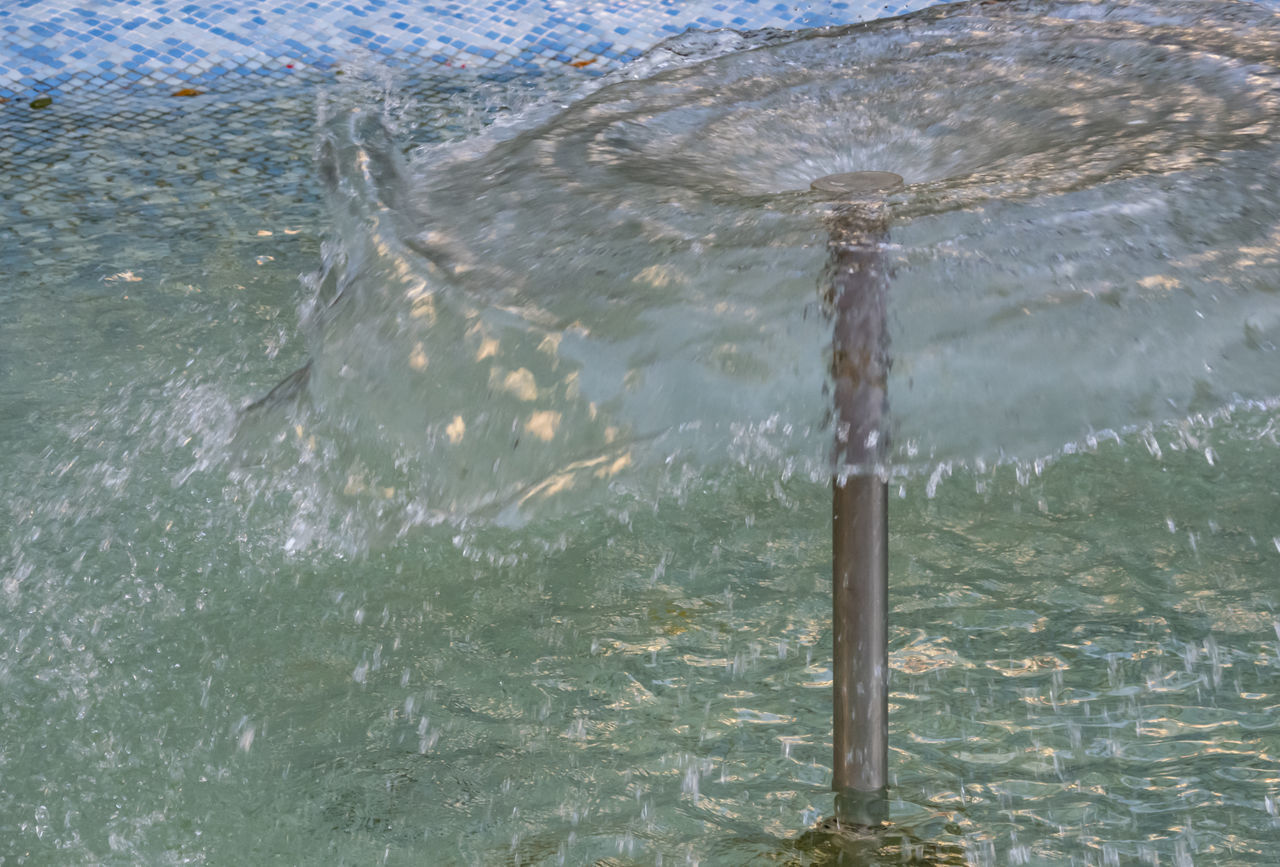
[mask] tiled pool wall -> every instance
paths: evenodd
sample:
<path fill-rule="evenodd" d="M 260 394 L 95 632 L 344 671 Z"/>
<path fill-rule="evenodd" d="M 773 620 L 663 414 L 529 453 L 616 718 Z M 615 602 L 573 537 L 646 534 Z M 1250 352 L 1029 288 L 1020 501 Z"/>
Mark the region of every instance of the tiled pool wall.
<path fill-rule="evenodd" d="M 691 29 L 800 28 L 898 15 L 934 4 L 932 0 L 857 0 L 791 4 L 757 0 L 630 0 L 626 2 L 511 0 L 431 3 L 427 0 L 214 0 L 19 0 L 0 3 L 0 178 L 0 272 L 18 285 L 92 285 L 101 262 L 121 258 L 121 239 L 153 234 L 164 245 L 205 231 L 225 237 L 228 226 L 202 223 L 200 218 L 238 206 L 238 216 L 222 215 L 223 224 L 248 224 L 264 214 L 281 223 L 316 213 L 317 190 L 311 150 L 319 93 L 352 93 L 352 83 L 394 77 L 398 89 L 411 89 L 415 140 L 432 140 L 455 115 L 457 92 L 475 93 L 476 86 L 563 85 L 602 74 L 640 55 L 664 39 Z M 139 264 L 134 242 L 127 268 Z"/>
<path fill-rule="evenodd" d="M 411 80 L 415 105 L 438 120 L 450 117 L 452 95 L 486 82 L 565 82 L 602 75 L 671 36 L 692 29 L 799 28 L 897 15 L 933 4 L 933 0 L 858 0 L 796 4 L 749 0 L 602 2 L 598 0 L 510 0 L 432 3 L 427 0 L 214 0 L 22 0 L 0 4 L 0 176 L 8 179 L 0 188 L 0 263 L 12 278 L 65 260 L 68 247 L 79 257 L 92 257 L 93 237 L 80 230 L 86 220 L 104 223 L 162 205 L 168 188 L 184 189 L 184 226 L 190 225 L 191 206 L 250 190 L 256 195 L 285 197 L 258 205 L 270 213 L 313 195 L 310 146 L 318 89 L 354 78 L 338 79 L 343 72 L 395 69 L 399 86 Z M 436 136 L 430 121 L 419 124 L 420 140 Z"/>
<path fill-rule="evenodd" d="M 264 214 L 279 222 L 315 220 L 317 191 L 312 152 L 319 91 L 390 69 L 399 86 L 411 81 L 416 141 L 431 140 L 456 116 L 455 94 L 480 86 L 515 87 L 522 81 L 571 83 L 615 69 L 670 36 L 694 29 L 802 28 L 896 16 L 938 4 L 933 0 L 834 0 L 799 4 L 757 0 L 508 0 L 435 3 L 418 0 L 237 0 L 197 3 L 189 0 L 12 0 L 0 4 L 0 224 L 0 272 L 16 287 L 58 281 L 87 286 L 108 259 L 120 258 L 121 238 L 155 234 L 161 246 L 206 231 L 222 237 L 230 224 L 246 224 Z M 231 217 L 228 202 L 237 202 L 241 213 Z M 126 268 L 139 264 L 134 248 Z M 1280 11 L 1280 0 L 1260 3 Z M 1000 0 L 1033 5 L 1041 0 Z"/>
<path fill-rule="evenodd" d="M 505 0 L 431 3 L 424 0 L 239 0 L 206 3 L 187 0 L 22 0 L 0 4 L 0 157 L 44 145 L 60 131 L 116 115 L 114 126 L 202 109 L 173 107 L 177 98 L 203 96 L 261 99 L 285 88 L 330 80 L 350 65 L 375 63 L 402 70 L 428 87 L 419 96 L 450 92 L 480 80 L 506 81 L 523 76 L 595 77 L 635 58 L 668 37 L 691 30 L 783 28 L 796 29 L 892 17 L 937 4 L 937 0 L 829 0 L 799 4 L 759 0 Z M 57 122 L 31 115 L 60 105 L 64 116 Z M 120 116 L 121 101 L 142 97 Z M 1280 0 L 1258 0 L 1258 5 L 1280 8 Z"/>
<path fill-rule="evenodd" d="M 283 0 L 211 2 L 148 0 L 23 0 L 0 7 L 0 99 L 25 105 L 63 100 L 109 99 L 123 89 L 198 90 L 264 86 L 329 73 L 354 57 L 379 57 L 390 63 L 447 76 L 466 71 L 496 80 L 557 70 L 593 76 L 639 55 L 664 38 L 692 29 L 803 28 L 892 16 L 934 4 L 929 0 L 858 0 L 793 4 L 756 0 L 679 2 L 668 0 L 561 2 L 554 0 L 511 0 L 433 3 L 422 0 Z"/>

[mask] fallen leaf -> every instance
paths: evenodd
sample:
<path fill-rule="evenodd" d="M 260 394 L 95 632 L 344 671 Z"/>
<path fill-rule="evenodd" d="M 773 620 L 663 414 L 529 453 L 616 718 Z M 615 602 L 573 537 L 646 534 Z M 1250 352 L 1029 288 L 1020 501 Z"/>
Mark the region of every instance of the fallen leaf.
<path fill-rule="evenodd" d="M 42 109 L 50 106 L 53 102 L 52 98 L 48 96 L 41 96 L 31 101 L 30 106 L 33 109 Z"/>
<path fill-rule="evenodd" d="M 205 92 L 192 88 L 181 88 L 170 95 L 176 97 L 192 97 L 201 95 Z"/>

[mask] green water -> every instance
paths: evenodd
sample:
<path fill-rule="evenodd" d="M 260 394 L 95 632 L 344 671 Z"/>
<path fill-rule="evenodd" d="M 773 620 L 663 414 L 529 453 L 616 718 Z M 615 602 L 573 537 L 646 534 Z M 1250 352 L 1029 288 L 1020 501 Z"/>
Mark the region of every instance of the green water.
<path fill-rule="evenodd" d="M 327 418 L 355 405 L 321 377 L 316 390 L 245 430 L 237 412 L 325 344 L 304 326 L 312 291 L 296 279 L 321 267 L 332 221 L 313 157 L 315 94 L 217 101 L 145 130 L 105 118 L 67 130 L 59 145 L 18 156 L 27 185 L 4 192 L 4 283 L 0 297 L 0 763 L 0 858 L 5 863 L 718 864 L 835 862 L 837 848 L 803 836 L 830 810 L 829 487 L 762 445 L 719 463 L 694 452 L 637 467 L 589 499 L 516 522 L 423 513 L 411 487 L 441 451 L 405 456 L 376 437 L 377 417 L 353 428 Z M 1260 394 L 1232 401 L 1202 396 L 1210 408 L 1110 436 L 1062 431 L 1060 448 L 1017 464 L 938 463 L 896 478 L 891 489 L 891 810 L 897 832 L 845 855 L 845 863 L 1270 865 L 1280 836 L 1280 555 L 1279 408 Z M 1253 358 L 1259 378 L 1275 365 L 1263 332 Z M 1241 303 L 1267 314 L 1270 296 L 1261 291 Z M 91 141 L 91 161 L 73 159 Z"/>

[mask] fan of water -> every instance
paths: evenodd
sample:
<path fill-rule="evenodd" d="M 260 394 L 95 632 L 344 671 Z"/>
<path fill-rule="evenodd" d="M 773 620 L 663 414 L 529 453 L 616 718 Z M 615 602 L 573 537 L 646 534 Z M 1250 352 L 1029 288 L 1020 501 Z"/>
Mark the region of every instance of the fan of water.
<path fill-rule="evenodd" d="M 1272 353 L 1280 336 L 1280 192 L 1270 181 L 1278 156 L 1277 30 L 1273 16 L 1248 7 L 1216 3 L 1008 4 L 947 7 L 899 21 L 803 33 L 688 38 L 592 93 L 525 113 L 463 144 L 420 150 L 405 161 L 375 115 L 359 109 L 327 123 L 322 156 L 338 227 L 306 326 L 314 359 L 310 386 L 321 424 L 362 445 L 359 485 L 412 490 L 421 515 L 468 514 L 534 504 L 600 480 L 649 484 L 662 464 L 703 467 L 727 456 L 771 475 L 826 472 L 831 434 L 824 380 L 831 332 L 818 300 L 834 204 L 808 187 L 820 175 L 863 170 L 896 171 L 908 184 L 885 204 L 892 235 L 883 252 L 892 271 L 892 469 L 909 474 L 957 460 L 976 463 L 1039 458 L 1092 435 L 1199 413 L 1275 393 Z"/>

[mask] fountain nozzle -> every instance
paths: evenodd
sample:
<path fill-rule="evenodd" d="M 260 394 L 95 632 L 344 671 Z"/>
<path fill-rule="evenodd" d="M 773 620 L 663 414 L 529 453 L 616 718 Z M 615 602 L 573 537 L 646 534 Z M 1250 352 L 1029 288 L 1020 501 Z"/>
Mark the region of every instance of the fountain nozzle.
<path fill-rule="evenodd" d="M 827 175 L 813 180 L 809 186 L 812 191 L 857 198 L 895 191 L 904 185 L 904 179 L 896 173 L 877 171 L 863 171 Z"/>

